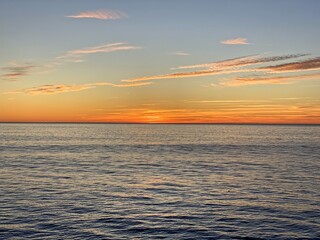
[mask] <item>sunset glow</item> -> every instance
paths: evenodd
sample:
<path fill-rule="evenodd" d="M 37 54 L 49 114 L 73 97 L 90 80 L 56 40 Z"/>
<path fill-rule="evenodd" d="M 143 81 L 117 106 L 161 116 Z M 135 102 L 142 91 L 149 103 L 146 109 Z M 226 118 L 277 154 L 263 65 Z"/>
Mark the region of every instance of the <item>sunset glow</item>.
<path fill-rule="evenodd" d="M 63 0 L 51 1 L 30 0 L 26 1 L 9 0 L 0 2 L 1 53 L 0 58 L 0 122 L 83 122 L 166 123 L 241 123 L 320 124 L 320 58 L 319 1 L 308 1 L 308 5 L 300 1 L 151 1 L 80 1 L 75 4 Z"/>

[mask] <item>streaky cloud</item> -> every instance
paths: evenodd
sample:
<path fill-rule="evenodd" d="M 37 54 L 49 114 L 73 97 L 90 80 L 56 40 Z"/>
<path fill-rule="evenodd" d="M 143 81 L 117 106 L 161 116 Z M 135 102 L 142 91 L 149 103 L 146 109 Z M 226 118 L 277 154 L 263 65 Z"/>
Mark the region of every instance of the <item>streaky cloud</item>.
<path fill-rule="evenodd" d="M 104 53 L 108 53 L 117 51 L 134 50 L 142 48 L 137 46 L 136 46 L 123 42 L 118 42 L 116 43 L 111 43 L 105 44 L 98 46 L 80 49 L 72 50 L 61 56 L 57 57 L 57 59 L 66 59 L 79 61 L 81 56 L 89 54 Z"/>
<path fill-rule="evenodd" d="M 153 82 L 141 82 L 139 83 L 135 83 L 119 84 L 113 84 L 110 86 L 117 87 L 121 87 L 119 88 L 126 87 L 135 87 L 149 85 L 153 84 Z"/>
<path fill-rule="evenodd" d="M 309 54 L 291 54 L 289 55 L 279 56 L 265 57 L 261 57 L 261 55 L 257 55 L 247 56 L 219 61 L 202 64 L 186 66 L 178 67 L 179 69 L 204 68 L 203 70 L 194 71 L 188 72 L 179 72 L 152 76 L 148 76 L 129 79 L 123 80 L 121 81 L 128 82 L 147 81 L 151 80 L 164 79 L 171 79 L 180 78 L 195 77 L 217 75 L 223 75 L 235 73 L 256 72 L 262 72 L 266 71 L 265 69 L 256 67 L 252 68 L 247 68 L 254 65 L 267 63 L 280 61 L 284 60 L 288 60 L 305 56 Z"/>
<path fill-rule="evenodd" d="M 265 67 L 261 68 L 259 68 L 266 71 L 277 72 L 296 72 L 303 71 L 316 70 L 320 70 L 320 57 L 316 57 L 316 58 L 309 59 L 302 61 L 295 62 L 283 64 L 272 66 Z"/>
<path fill-rule="evenodd" d="M 5 67 L 2 68 L 2 70 L 6 72 L 5 74 L 1 75 L 2 80 L 15 81 L 19 78 L 27 75 L 37 66 L 30 64 L 23 64 L 11 63 L 9 66 Z"/>
<path fill-rule="evenodd" d="M 219 103 L 217 104 L 226 103 L 255 103 L 260 102 L 258 103 L 265 102 L 271 102 L 268 100 L 244 100 L 240 99 L 242 100 L 185 100 L 185 102 L 192 103 Z"/>
<path fill-rule="evenodd" d="M 229 59 L 224 60 L 220 61 L 206 63 L 193 65 L 180 66 L 172 69 L 186 69 L 203 68 L 219 68 L 229 66 L 233 66 L 238 64 L 238 62 L 244 60 L 259 56 L 260 55 L 249 55 L 251 56 L 246 56 Z"/>
<path fill-rule="evenodd" d="M 186 52 L 182 51 L 179 51 L 171 53 L 171 55 L 178 56 L 189 56 L 190 54 Z"/>
<path fill-rule="evenodd" d="M 133 87 L 144 86 L 154 84 L 151 82 L 146 82 L 130 83 L 125 83 L 117 84 L 105 82 L 100 82 L 92 84 L 95 86 L 109 86 L 122 88 L 125 87 Z"/>
<path fill-rule="evenodd" d="M 244 102 L 240 103 L 236 100 L 235 102 L 229 102 L 215 103 L 215 112 L 206 107 L 202 107 L 198 105 L 190 106 L 187 108 L 156 108 L 152 107 L 132 108 L 117 108 L 112 110 L 108 110 L 94 115 L 88 116 L 88 120 L 114 122 L 123 122 L 123 119 L 126 119 L 126 122 L 160 122 L 164 123 L 177 122 L 183 122 L 188 123 L 192 122 L 197 123 L 201 122 L 206 123 L 217 123 L 228 122 L 232 123 L 239 122 L 248 122 L 248 116 L 254 119 L 253 122 L 258 119 L 262 120 L 267 117 L 271 122 L 277 122 L 277 119 L 290 119 L 297 116 L 305 117 L 307 113 L 299 105 L 289 106 L 285 103 L 279 103 L 271 101 L 267 102 L 260 101 Z"/>
<path fill-rule="evenodd" d="M 249 45 L 250 43 L 249 44 L 246 38 L 242 38 L 240 37 L 238 38 L 230 39 L 222 41 L 221 42 L 222 44 L 233 45 Z"/>
<path fill-rule="evenodd" d="M 57 85 L 45 85 L 37 87 L 35 87 L 19 90 L 8 92 L 9 94 L 14 93 L 24 93 L 28 95 L 32 95 L 51 94 L 57 94 L 61 93 L 70 92 L 80 91 L 96 87 L 90 84 L 76 85 L 67 85 L 59 84 Z"/>
<path fill-rule="evenodd" d="M 37 73 L 45 73 L 57 67 L 67 63 L 81 63 L 85 61 L 84 57 L 91 54 L 105 53 L 109 53 L 119 51 L 125 51 L 141 49 L 141 47 L 132 45 L 128 43 L 124 42 L 118 42 L 114 43 L 109 43 L 93 47 L 72 50 L 68 51 L 62 55 L 56 57 L 41 65 L 36 65 L 28 63 L 18 64 L 20 63 L 9 63 L 7 66 L 0 68 L 5 74 L 0 75 L 0 79 L 11 81 L 15 81 L 22 77 L 31 74 L 29 73 L 34 73 L 35 68 Z"/>
<path fill-rule="evenodd" d="M 130 79 L 122 80 L 124 82 L 134 82 L 145 81 L 154 80 L 167 79 L 186 78 L 191 77 L 208 76 L 225 74 L 229 74 L 243 72 L 250 72 L 250 70 L 246 69 L 239 69 L 237 70 L 230 70 L 226 71 L 222 70 L 207 70 L 203 71 L 185 72 L 181 72 L 169 74 L 159 75 L 143 77 Z"/>
<path fill-rule="evenodd" d="M 121 11 L 117 10 L 110 10 L 100 9 L 102 10 L 90 11 L 82 12 L 78 13 L 75 15 L 65 16 L 69 18 L 81 19 L 85 18 L 86 19 L 91 19 L 110 20 L 115 20 L 124 18 L 128 18 L 127 14 Z"/>
<path fill-rule="evenodd" d="M 224 61 L 219 61 L 201 64 L 196 65 L 182 66 L 175 68 L 178 69 L 185 69 L 200 68 L 221 69 L 237 67 L 243 67 L 257 64 L 261 64 L 266 63 L 292 59 L 307 56 L 311 54 L 292 54 L 280 56 L 262 57 L 261 56 L 263 55 L 259 54 L 257 55 L 252 55 L 235 58 L 223 60 Z"/>
<path fill-rule="evenodd" d="M 62 93 L 71 92 L 81 91 L 94 88 L 98 86 L 102 86 L 121 87 L 133 87 L 144 86 L 149 85 L 154 83 L 150 82 L 137 83 L 127 84 L 117 84 L 106 82 L 99 82 L 95 83 L 84 84 L 72 85 L 66 85 L 62 84 L 52 85 L 46 85 L 35 87 L 7 92 L 5 93 L 8 94 L 12 94 L 23 93 L 29 95 L 43 95 L 58 94 Z"/>
<path fill-rule="evenodd" d="M 259 76 L 247 77 L 240 77 L 234 78 L 228 81 L 222 82 L 218 85 L 223 86 L 241 86 L 246 85 L 267 84 L 288 84 L 296 81 L 309 80 L 320 80 L 320 73 L 315 73 L 313 74 L 298 75 L 290 76 L 273 76 L 263 77 Z"/>
<path fill-rule="evenodd" d="M 122 42 L 117 42 L 115 43 L 109 43 L 97 46 L 79 49 L 72 50 L 68 51 L 64 54 L 55 58 L 55 60 L 51 63 L 49 68 L 53 68 L 55 67 L 69 62 L 74 63 L 81 63 L 85 61 L 83 58 L 88 55 L 93 54 L 109 53 L 119 51 L 127 51 L 141 49 L 141 47 L 132 45 L 128 44 L 130 43 Z"/>

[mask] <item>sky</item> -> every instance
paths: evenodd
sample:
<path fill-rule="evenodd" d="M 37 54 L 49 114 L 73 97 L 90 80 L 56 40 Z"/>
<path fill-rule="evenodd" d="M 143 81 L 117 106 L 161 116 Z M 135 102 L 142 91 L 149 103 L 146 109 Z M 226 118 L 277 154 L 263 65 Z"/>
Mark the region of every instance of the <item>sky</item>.
<path fill-rule="evenodd" d="M 112 0 L 0 0 L 0 122 L 119 122 L 142 123 L 269 123 L 292 124 L 320 124 L 320 1 L 316 0 L 238 0 Z"/>

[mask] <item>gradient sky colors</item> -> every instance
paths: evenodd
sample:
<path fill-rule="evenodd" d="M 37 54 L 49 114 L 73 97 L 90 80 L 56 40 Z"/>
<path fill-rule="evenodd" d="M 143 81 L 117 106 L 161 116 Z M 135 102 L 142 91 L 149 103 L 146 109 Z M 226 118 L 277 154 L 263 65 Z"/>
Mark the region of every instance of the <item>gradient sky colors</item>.
<path fill-rule="evenodd" d="M 2 0 L 0 4 L 0 98 L 0 122 L 89 122 L 208 123 L 320 123 L 320 0 L 299 1 L 293 0 L 256 1 L 206 0 L 164 0 L 159 1 L 135 0 L 122 1 L 94 0 Z"/>

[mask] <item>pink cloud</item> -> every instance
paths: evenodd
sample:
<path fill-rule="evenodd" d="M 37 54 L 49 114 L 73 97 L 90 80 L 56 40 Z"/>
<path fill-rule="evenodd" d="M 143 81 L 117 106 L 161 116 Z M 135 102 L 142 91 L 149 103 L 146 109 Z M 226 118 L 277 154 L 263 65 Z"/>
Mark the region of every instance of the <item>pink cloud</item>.
<path fill-rule="evenodd" d="M 232 39 L 221 41 L 222 44 L 233 45 L 248 45 L 251 43 L 248 43 L 246 38 L 235 38 L 233 39 Z"/>

